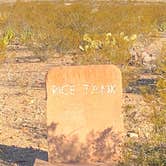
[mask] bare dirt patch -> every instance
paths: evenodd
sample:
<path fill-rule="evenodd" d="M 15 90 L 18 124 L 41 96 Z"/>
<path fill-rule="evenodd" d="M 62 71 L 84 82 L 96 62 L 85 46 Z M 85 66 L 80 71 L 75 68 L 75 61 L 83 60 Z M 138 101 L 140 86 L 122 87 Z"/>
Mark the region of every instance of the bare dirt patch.
<path fill-rule="evenodd" d="M 0 161 L 0 165 L 13 165 L 14 163 L 23 166 L 28 166 L 33 165 L 36 157 L 43 160 L 47 160 L 47 140 L 46 117 L 46 101 L 45 80 L 46 74 L 48 69 L 53 66 L 57 66 L 63 65 L 72 64 L 71 57 L 63 57 L 55 56 L 43 61 L 41 60 L 36 61 L 31 61 L 40 57 L 35 57 L 31 52 L 27 51 L 20 51 L 15 52 L 13 51 L 7 55 L 15 54 L 15 56 L 6 59 L 0 67 L 0 143 L 0 159 L 3 161 Z"/>

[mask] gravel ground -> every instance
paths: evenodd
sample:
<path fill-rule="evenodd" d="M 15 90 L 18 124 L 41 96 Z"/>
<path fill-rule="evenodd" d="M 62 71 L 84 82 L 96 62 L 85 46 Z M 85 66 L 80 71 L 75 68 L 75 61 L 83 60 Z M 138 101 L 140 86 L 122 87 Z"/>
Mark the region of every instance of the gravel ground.
<path fill-rule="evenodd" d="M 42 62 L 39 57 L 32 56 L 32 52 L 26 51 L 18 51 L 16 52 L 9 52 L 8 55 L 15 54 L 14 58 L 8 58 L 1 64 L 0 69 L 0 165 L 12 165 L 29 166 L 33 165 L 36 157 L 43 160 L 47 160 L 47 140 L 46 117 L 46 101 L 45 80 L 46 74 L 50 67 L 55 66 L 65 65 L 72 64 L 71 57 L 60 57 L 56 55 Z"/>
<path fill-rule="evenodd" d="M 40 57 L 34 56 L 32 52 L 28 51 L 10 51 L 7 58 L 0 66 L 0 166 L 17 166 L 33 166 L 36 158 L 37 159 L 43 160 L 47 161 L 48 156 L 47 151 L 47 140 L 46 117 L 46 100 L 45 79 L 47 72 L 52 66 L 73 65 L 72 56 L 67 56 L 63 57 L 56 54 L 43 61 Z M 135 94 L 129 94 L 125 93 L 123 99 L 123 103 L 124 107 L 129 105 L 130 108 L 136 107 L 133 109 L 128 109 L 125 117 L 125 126 L 127 131 L 133 131 L 140 135 L 142 131 L 147 132 L 149 124 L 145 125 L 144 121 L 140 117 L 142 116 L 142 112 L 144 112 L 142 108 L 146 108 L 146 103 L 143 102 L 143 98 L 139 95 Z"/>

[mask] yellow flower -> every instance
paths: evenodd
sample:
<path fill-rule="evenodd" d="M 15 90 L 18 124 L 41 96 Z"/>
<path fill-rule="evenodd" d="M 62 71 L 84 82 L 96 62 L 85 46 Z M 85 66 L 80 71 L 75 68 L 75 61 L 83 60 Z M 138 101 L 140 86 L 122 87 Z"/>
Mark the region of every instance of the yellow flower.
<path fill-rule="evenodd" d="M 85 41 L 89 42 L 89 44 L 92 40 L 89 36 L 88 34 L 84 34 L 83 39 Z"/>
<path fill-rule="evenodd" d="M 112 33 L 110 32 L 106 34 L 106 37 L 111 37 L 112 35 Z"/>
<path fill-rule="evenodd" d="M 112 45 L 116 45 L 116 40 L 113 36 L 111 43 Z"/>
<path fill-rule="evenodd" d="M 135 34 L 134 34 L 130 37 L 130 41 L 131 39 L 132 41 L 137 39 L 137 35 Z"/>
<path fill-rule="evenodd" d="M 108 45 L 110 44 L 110 40 L 109 39 L 105 39 L 105 44 Z"/>
<path fill-rule="evenodd" d="M 85 51 L 87 52 L 89 49 L 89 45 L 85 45 Z"/>
<path fill-rule="evenodd" d="M 124 36 L 124 38 L 122 38 L 126 41 L 129 41 L 129 37 L 128 36 Z"/>
<path fill-rule="evenodd" d="M 126 34 L 124 32 L 120 32 L 120 36 L 122 37 Z"/>

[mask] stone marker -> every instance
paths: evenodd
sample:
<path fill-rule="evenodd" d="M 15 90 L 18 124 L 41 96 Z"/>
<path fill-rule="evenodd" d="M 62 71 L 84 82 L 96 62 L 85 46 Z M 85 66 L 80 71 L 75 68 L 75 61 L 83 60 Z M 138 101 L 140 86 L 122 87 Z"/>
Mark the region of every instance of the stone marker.
<path fill-rule="evenodd" d="M 121 106 L 122 102 L 122 83 L 121 72 L 116 66 L 110 65 L 92 65 L 90 66 L 77 66 L 55 67 L 48 72 L 47 79 L 47 117 L 48 133 L 49 155 L 49 161 L 53 163 L 58 162 L 84 162 L 106 161 L 106 158 L 117 160 L 117 153 L 119 153 L 115 147 L 119 147 L 121 136 L 123 132 L 123 122 Z M 113 155 L 108 158 L 108 154 Z"/>
<path fill-rule="evenodd" d="M 34 165 L 35 166 L 56 166 L 49 163 L 46 161 L 41 160 L 37 159 L 36 158 Z M 57 166 L 59 165 L 55 165 Z"/>
<path fill-rule="evenodd" d="M 91 164 L 79 164 L 75 165 L 73 162 L 73 164 L 69 164 L 59 163 L 51 164 L 48 162 L 42 160 L 36 159 L 34 165 L 35 166 L 109 166 L 111 165 L 102 164 L 102 163 L 97 165 Z"/>

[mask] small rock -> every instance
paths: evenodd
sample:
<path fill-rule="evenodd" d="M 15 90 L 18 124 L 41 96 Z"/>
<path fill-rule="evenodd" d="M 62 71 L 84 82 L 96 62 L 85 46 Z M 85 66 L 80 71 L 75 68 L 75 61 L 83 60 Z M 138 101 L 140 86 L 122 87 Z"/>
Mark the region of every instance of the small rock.
<path fill-rule="evenodd" d="M 133 132 L 128 131 L 127 136 L 131 138 L 138 138 L 138 134 L 137 134 Z"/>

